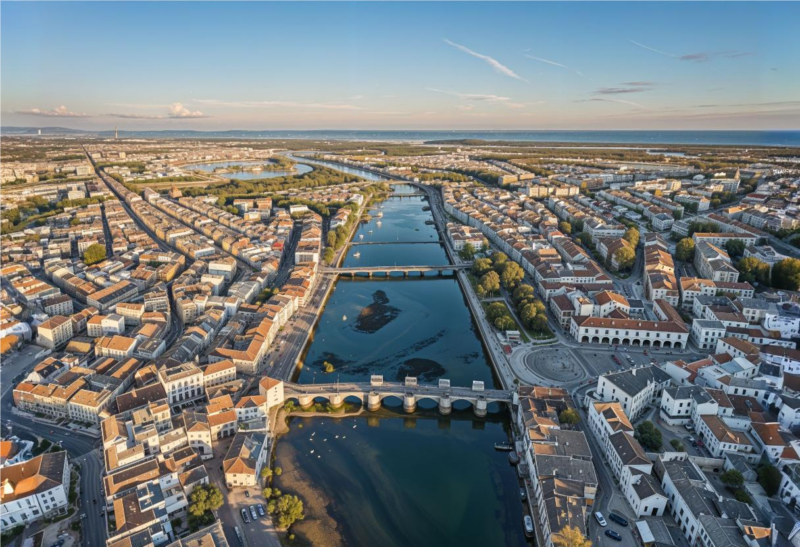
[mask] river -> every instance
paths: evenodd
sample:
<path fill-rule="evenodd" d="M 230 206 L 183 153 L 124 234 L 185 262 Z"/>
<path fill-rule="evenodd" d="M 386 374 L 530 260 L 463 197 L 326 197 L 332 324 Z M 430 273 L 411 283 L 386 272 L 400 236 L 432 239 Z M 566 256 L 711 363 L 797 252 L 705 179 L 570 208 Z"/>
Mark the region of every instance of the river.
<path fill-rule="evenodd" d="M 400 399 L 387 398 L 381 410 L 342 417 L 304 418 L 300 413 L 289 418 L 289 431 L 276 442 L 275 464 L 284 470 L 274 484 L 283 491 L 300 495 L 306 505 L 306 519 L 292 527 L 299 540 L 316 545 L 451 546 L 525 545 L 518 478 L 505 453 L 493 450 L 494 443 L 508 440 L 509 415 L 507 409 L 493 403 L 486 418 L 475 418 L 468 403 L 456 403 L 450 417 L 439 417 L 434 401 L 420 401 L 415 415 L 404 415 Z M 302 359 L 296 382 L 368 381 L 372 374 L 382 374 L 387 381 L 401 381 L 407 376 L 417 376 L 422 383 L 448 378 L 453 385 L 468 386 L 476 379 L 498 387 L 480 336 L 456 278 L 430 275 L 423 278 L 340 279 L 329 299 Z M 394 185 L 395 194 L 374 207 L 372 220 L 360 226 L 353 241 L 387 243 L 351 246 L 343 265 L 448 264 L 447 257 L 438 239 L 426 202 L 411 185 Z M 333 364 L 334 372 L 324 372 L 325 362 Z"/>

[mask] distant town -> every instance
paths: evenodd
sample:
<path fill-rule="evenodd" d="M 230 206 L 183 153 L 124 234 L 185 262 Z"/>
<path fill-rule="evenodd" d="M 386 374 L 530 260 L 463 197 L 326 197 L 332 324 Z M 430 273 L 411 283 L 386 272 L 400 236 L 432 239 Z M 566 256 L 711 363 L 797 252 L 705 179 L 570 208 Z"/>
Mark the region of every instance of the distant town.
<path fill-rule="evenodd" d="M 800 148 L 757 146 L 568 144 L 466 139 L 405 142 L 256 138 L 173 138 L 43 132 L 2 137 L 0 315 L 2 441 L 0 447 L 2 545 L 116 547 L 365 545 L 485 545 L 695 547 L 800 547 Z"/>

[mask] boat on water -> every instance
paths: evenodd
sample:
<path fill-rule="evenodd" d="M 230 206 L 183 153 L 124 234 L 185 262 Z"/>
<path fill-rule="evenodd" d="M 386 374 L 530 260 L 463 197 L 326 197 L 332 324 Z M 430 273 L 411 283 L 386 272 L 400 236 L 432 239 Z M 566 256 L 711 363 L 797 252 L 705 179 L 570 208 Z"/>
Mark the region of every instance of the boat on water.
<path fill-rule="evenodd" d="M 347 320 L 347 316 L 345 315 L 344 314 L 342 320 L 345 321 Z"/>
<path fill-rule="evenodd" d="M 363 240 L 364 236 L 363 234 L 359 234 L 359 239 L 362 240 Z"/>
<path fill-rule="evenodd" d="M 356 258 L 359 258 L 361 255 L 361 253 L 357 251 L 357 252 L 352 255 Z"/>
<path fill-rule="evenodd" d="M 381 211 L 377 212 L 375 216 L 378 218 L 382 218 L 383 217 L 383 213 L 384 212 Z"/>
<path fill-rule="evenodd" d="M 513 446 L 507 443 L 495 443 L 494 446 L 495 450 L 502 451 L 510 451 L 515 450 Z"/>
<path fill-rule="evenodd" d="M 377 221 L 376 225 L 379 227 L 382 226 L 382 222 L 380 221 L 381 220 Z"/>

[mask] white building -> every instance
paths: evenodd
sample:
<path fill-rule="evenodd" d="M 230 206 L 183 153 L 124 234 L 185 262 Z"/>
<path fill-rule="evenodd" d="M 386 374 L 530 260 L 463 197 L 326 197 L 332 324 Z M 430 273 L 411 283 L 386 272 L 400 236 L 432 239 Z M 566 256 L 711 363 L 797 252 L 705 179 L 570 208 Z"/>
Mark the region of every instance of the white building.
<path fill-rule="evenodd" d="M 4 531 L 21 525 L 25 526 L 40 519 L 65 512 L 68 504 L 68 492 L 70 481 L 70 470 L 66 450 L 52 453 L 46 453 L 25 462 L 3 468 L 0 489 L 0 520 Z"/>

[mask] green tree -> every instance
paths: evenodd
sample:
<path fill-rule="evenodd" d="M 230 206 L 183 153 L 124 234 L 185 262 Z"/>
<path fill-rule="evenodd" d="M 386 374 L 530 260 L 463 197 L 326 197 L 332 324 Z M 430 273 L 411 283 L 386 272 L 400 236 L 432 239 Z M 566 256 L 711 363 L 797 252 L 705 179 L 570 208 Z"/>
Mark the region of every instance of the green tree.
<path fill-rule="evenodd" d="M 735 469 L 730 469 L 720 474 L 720 480 L 725 484 L 729 486 L 736 487 L 742 486 L 744 483 L 744 478 L 741 472 Z"/>
<path fill-rule="evenodd" d="M 493 265 L 494 270 L 498 273 L 502 272 L 505 264 L 508 260 L 508 256 L 501 252 L 496 252 L 491 256 L 491 260 Z"/>
<path fill-rule="evenodd" d="M 487 318 L 490 322 L 494 323 L 497 318 L 502 317 L 508 315 L 507 309 L 504 303 L 500 302 L 493 302 L 487 306 L 486 313 Z"/>
<path fill-rule="evenodd" d="M 774 288 L 796 291 L 800 285 L 800 260 L 796 258 L 785 258 L 774 265 L 772 271 L 772 284 Z"/>
<path fill-rule="evenodd" d="M 532 324 L 537 315 L 536 309 L 533 304 L 527 304 L 523 306 L 519 313 L 520 314 L 520 318 L 527 328 L 532 328 Z"/>
<path fill-rule="evenodd" d="M 616 262 L 620 270 L 626 270 L 631 269 L 635 261 L 636 256 L 635 252 L 632 248 L 626 247 L 621 247 L 614 253 L 613 258 Z"/>
<path fill-rule="evenodd" d="M 693 260 L 695 251 L 695 242 L 690 238 L 683 238 L 677 243 L 676 248 L 675 256 L 678 260 L 686 262 Z"/>
<path fill-rule="evenodd" d="M 189 516 L 188 522 L 190 530 L 195 531 L 202 527 L 212 523 L 215 520 L 212 512 L 222 506 L 224 499 L 219 488 L 213 485 L 202 485 L 195 488 L 190 495 L 188 508 Z"/>
<path fill-rule="evenodd" d="M 559 419 L 560 423 L 569 425 L 573 425 L 577 424 L 580 420 L 580 414 L 573 408 L 568 408 L 559 413 Z"/>
<path fill-rule="evenodd" d="M 527 299 L 534 297 L 535 293 L 534 289 L 531 285 L 525 284 L 520 284 L 514 291 L 512 295 L 512 299 L 515 304 Z"/>
<path fill-rule="evenodd" d="M 739 280 L 743 282 L 747 282 L 751 283 L 757 281 L 760 283 L 769 284 L 770 270 L 769 265 L 761 261 L 754 257 L 746 257 L 738 261 L 737 266 L 736 266 L 740 274 Z"/>
<path fill-rule="evenodd" d="M 737 501 L 750 504 L 752 503 L 752 499 L 745 489 L 739 488 L 734 492 L 734 496 Z"/>
<path fill-rule="evenodd" d="M 329 231 L 327 235 L 327 245 L 330 247 L 336 247 L 338 238 L 337 235 L 336 231 Z"/>
<path fill-rule="evenodd" d="M 731 239 L 726 242 L 725 248 L 731 258 L 739 257 L 743 255 L 745 248 L 745 243 L 740 239 Z"/>
<path fill-rule="evenodd" d="M 638 229 L 634 227 L 628 228 L 623 236 L 623 238 L 631 244 L 634 248 L 637 246 L 640 239 L 640 234 Z"/>
<path fill-rule="evenodd" d="M 267 479 L 271 478 L 272 474 L 272 470 L 267 466 L 263 466 L 261 470 L 260 475 L 262 479 Z"/>
<path fill-rule="evenodd" d="M 520 266 L 515 262 L 511 261 L 507 261 L 504 265 L 501 276 L 501 282 L 504 288 L 511 290 L 515 288 L 524 277 L 524 272 Z"/>
<path fill-rule="evenodd" d="M 333 248 L 331 247 L 326 247 L 323 253 L 323 260 L 326 265 L 330 265 L 333 261 L 335 257 L 335 252 Z"/>
<path fill-rule="evenodd" d="M 572 232 L 576 233 L 578 232 L 582 232 L 584 228 L 584 220 L 579 219 L 572 221 Z"/>
<path fill-rule="evenodd" d="M 584 245 L 587 247 L 591 248 L 592 246 L 592 239 L 590 234 L 586 232 L 582 232 L 577 235 L 578 240 Z"/>
<path fill-rule="evenodd" d="M 282 468 L 278 466 L 279 467 L 275 467 L 274 470 L 275 476 L 281 476 L 282 474 Z"/>
<path fill-rule="evenodd" d="M 513 319 L 510 316 L 506 315 L 505 316 L 499 317 L 494 321 L 494 325 L 499 331 L 513 330 L 516 325 Z"/>
<path fill-rule="evenodd" d="M 583 534 L 577 526 L 568 526 L 563 527 L 559 533 L 552 534 L 551 538 L 555 546 L 560 547 L 592 547 L 592 542 L 585 536 Z"/>
<path fill-rule="evenodd" d="M 764 464 L 758 470 L 758 481 L 768 496 L 772 496 L 776 494 L 780 485 L 782 478 L 781 472 L 771 464 Z"/>
<path fill-rule="evenodd" d="M 460 250 L 459 255 L 463 260 L 470 261 L 474 259 L 475 253 L 475 249 L 471 243 L 467 242 L 464 245 L 461 251 Z"/>
<path fill-rule="evenodd" d="M 479 284 L 487 293 L 492 294 L 500 290 L 500 278 L 498 274 L 494 271 L 490 271 L 481 277 Z"/>
<path fill-rule="evenodd" d="M 531 330 L 532 330 L 538 333 L 544 333 L 548 331 L 548 321 L 546 315 L 540 313 L 535 316 L 532 321 L 530 326 Z"/>
<path fill-rule="evenodd" d="M 660 430 L 656 428 L 654 424 L 650 421 L 644 421 L 636 427 L 635 437 L 642 445 L 644 447 L 654 451 L 660 450 L 662 443 L 662 434 Z"/>
<path fill-rule="evenodd" d="M 566 221 L 563 221 L 559 223 L 559 229 L 563 234 L 567 235 L 571 234 L 572 230 L 572 227 L 570 223 Z"/>
<path fill-rule="evenodd" d="M 670 444 L 675 451 L 680 452 L 685 452 L 685 448 L 681 441 L 677 439 L 671 439 Z"/>
<path fill-rule="evenodd" d="M 492 261 L 487 258 L 479 258 L 473 262 L 472 267 L 472 272 L 474 275 L 479 277 L 484 275 L 492 269 Z"/>
<path fill-rule="evenodd" d="M 101 262 L 106 259 L 106 246 L 96 243 L 91 245 L 85 250 L 84 255 L 84 261 L 86 265 L 92 265 Z"/>
<path fill-rule="evenodd" d="M 296 521 L 304 519 L 304 510 L 302 501 L 296 496 L 286 494 L 280 497 L 273 506 L 274 512 L 277 516 L 277 524 L 278 528 L 285 529 L 289 528 Z"/>
<path fill-rule="evenodd" d="M 323 361 L 323 369 L 325 373 L 331 373 L 335 371 L 335 368 L 333 364 L 327 361 Z"/>

